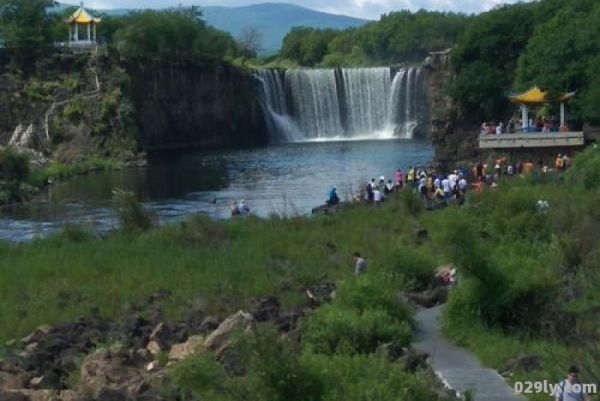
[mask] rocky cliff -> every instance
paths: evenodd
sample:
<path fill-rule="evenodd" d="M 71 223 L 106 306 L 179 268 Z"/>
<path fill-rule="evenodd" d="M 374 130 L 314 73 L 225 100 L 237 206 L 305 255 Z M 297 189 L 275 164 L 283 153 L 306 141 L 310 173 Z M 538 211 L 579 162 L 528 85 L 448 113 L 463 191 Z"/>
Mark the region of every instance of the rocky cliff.
<path fill-rule="evenodd" d="M 479 155 L 478 145 L 477 141 L 479 128 L 462 122 L 459 105 L 447 94 L 447 87 L 453 76 L 451 61 L 452 49 L 430 53 L 426 60 L 425 65 L 427 76 L 428 93 L 431 110 L 431 138 L 435 151 L 435 163 L 446 169 L 465 161 L 476 159 Z"/>
<path fill-rule="evenodd" d="M 91 156 L 120 158 L 137 150 L 137 130 L 132 103 L 126 98 L 129 79 L 124 70 L 109 58 L 99 55 L 71 55 L 57 54 L 43 62 L 36 74 L 25 77 L 0 67 L 0 146 L 10 145 L 14 147 L 33 151 L 61 162 L 72 162 Z"/>
<path fill-rule="evenodd" d="M 72 162 L 91 156 L 128 159 L 141 149 L 154 150 L 197 147 L 246 147 L 266 144 L 267 138 L 264 117 L 260 107 L 258 82 L 248 73 L 227 65 L 121 65 L 113 58 L 103 55 L 77 55 L 55 54 L 32 76 L 24 77 L 0 66 L 0 146 L 10 145 L 29 150 L 61 162 Z"/>
<path fill-rule="evenodd" d="M 259 103 L 259 82 L 250 74 L 233 67 L 225 65 L 158 64 L 144 65 L 136 64 L 127 67 L 132 79 L 132 98 L 136 107 L 143 147 L 148 150 L 157 150 L 196 147 L 247 147 L 267 144 L 268 139 L 264 116 Z"/>

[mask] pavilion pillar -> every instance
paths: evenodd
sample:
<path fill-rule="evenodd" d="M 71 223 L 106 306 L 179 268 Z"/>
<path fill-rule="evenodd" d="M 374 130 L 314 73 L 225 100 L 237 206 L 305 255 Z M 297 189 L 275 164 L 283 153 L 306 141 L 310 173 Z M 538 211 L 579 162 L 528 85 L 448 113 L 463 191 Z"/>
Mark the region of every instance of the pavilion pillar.
<path fill-rule="evenodd" d="M 522 117 L 521 115 L 522 123 L 522 128 L 524 132 L 527 132 L 529 128 L 529 116 L 528 109 L 527 105 L 523 104 L 522 106 L 521 104 L 521 111 Z"/>
<path fill-rule="evenodd" d="M 566 122 L 565 104 L 566 103 L 562 102 L 560 104 L 560 129 L 563 130 L 566 126 L 565 122 Z"/>
<path fill-rule="evenodd" d="M 87 38 L 88 42 L 91 41 L 91 25 L 89 22 L 87 25 Z"/>
<path fill-rule="evenodd" d="M 78 25 L 79 24 L 75 23 L 75 31 L 74 36 L 74 40 L 76 43 L 79 39 Z"/>
<path fill-rule="evenodd" d="M 73 38 L 72 27 L 72 25 L 69 25 L 69 31 L 68 42 L 71 42 Z"/>
<path fill-rule="evenodd" d="M 94 21 L 93 26 L 93 41 L 96 42 L 96 24 Z"/>

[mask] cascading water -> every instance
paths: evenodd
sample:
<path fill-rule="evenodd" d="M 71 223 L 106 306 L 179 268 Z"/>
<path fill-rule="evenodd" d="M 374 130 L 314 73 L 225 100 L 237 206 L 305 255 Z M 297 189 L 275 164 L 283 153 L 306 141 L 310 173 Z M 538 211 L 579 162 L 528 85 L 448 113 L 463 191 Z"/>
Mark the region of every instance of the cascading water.
<path fill-rule="evenodd" d="M 330 138 L 343 136 L 344 132 L 341 121 L 340 108 L 335 73 L 334 69 L 324 69 L 308 70 L 303 69 L 286 71 L 286 85 L 289 89 L 293 103 L 293 115 L 306 139 Z"/>
<path fill-rule="evenodd" d="M 372 68 L 336 69 L 291 69 L 283 73 L 276 70 L 259 70 L 257 76 L 263 84 L 264 92 L 264 110 L 272 135 L 280 141 L 292 141 L 370 138 L 390 138 L 395 137 L 412 138 L 415 131 L 424 121 L 424 112 L 427 108 L 422 70 L 414 67 L 403 68 L 397 71 L 392 80 L 392 69 L 388 67 Z"/>
<path fill-rule="evenodd" d="M 386 128 L 390 87 L 390 68 L 362 68 L 358 69 L 342 69 L 345 93 L 345 101 L 347 113 L 347 133 L 351 136 L 357 136 L 374 133 L 381 133 Z"/>

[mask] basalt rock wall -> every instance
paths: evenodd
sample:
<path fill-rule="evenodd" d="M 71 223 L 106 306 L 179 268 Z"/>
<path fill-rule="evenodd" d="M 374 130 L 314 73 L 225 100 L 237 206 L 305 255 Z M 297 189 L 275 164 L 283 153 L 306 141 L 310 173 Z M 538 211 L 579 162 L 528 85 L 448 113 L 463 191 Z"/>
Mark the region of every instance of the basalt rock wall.
<path fill-rule="evenodd" d="M 237 147 L 247 147 L 263 145 L 268 141 L 267 131 L 263 113 L 259 101 L 260 82 L 250 74 L 228 65 L 203 65 L 160 63 L 143 65 L 139 64 L 126 66 L 132 81 L 132 98 L 135 105 L 140 131 L 141 145 L 148 151 L 191 148 Z"/>
<path fill-rule="evenodd" d="M 459 107 L 447 93 L 447 87 L 453 76 L 451 61 L 452 50 L 448 49 L 440 52 L 432 52 L 427 58 L 425 64 L 427 75 L 428 96 L 431 107 L 431 140 L 435 150 L 435 163 L 445 168 L 450 168 L 462 162 L 474 160 L 479 157 L 478 140 L 478 133 L 479 127 L 463 123 Z"/>

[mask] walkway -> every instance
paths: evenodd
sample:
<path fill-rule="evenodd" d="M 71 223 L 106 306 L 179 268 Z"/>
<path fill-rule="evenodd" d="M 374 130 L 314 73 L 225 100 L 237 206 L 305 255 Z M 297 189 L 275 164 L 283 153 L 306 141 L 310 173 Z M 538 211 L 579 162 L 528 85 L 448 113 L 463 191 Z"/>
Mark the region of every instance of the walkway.
<path fill-rule="evenodd" d="M 438 318 L 442 309 L 438 307 L 422 310 L 416 314 L 416 319 L 419 325 L 419 330 L 416 336 L 416 341 L 413 345 L 418 350 L 423 351 L 429 354 L 429 364 L 446 386 L 456 391 L 462 397 L 467 390 L 471 390 L 474 401 L 525 401 L 524 397 L 516 395 L 512 389 L 495 370 L 483 367 L 475 356 L 467 350 L 454 345 L 442 335 Z"/>

